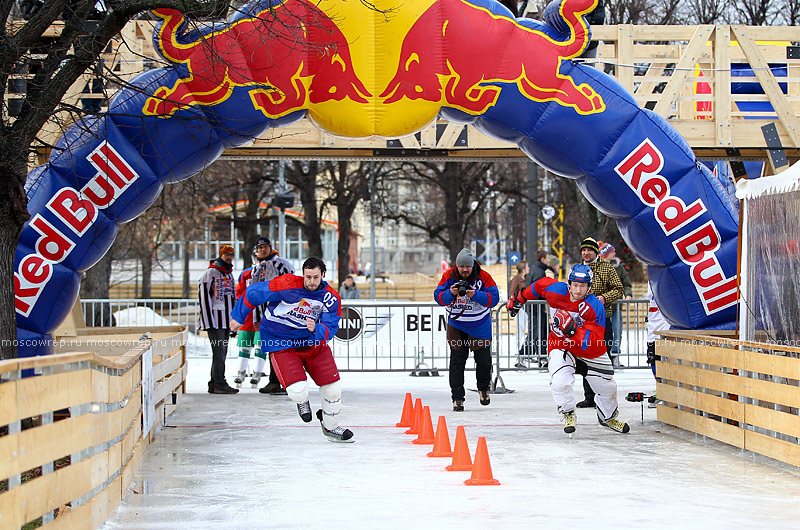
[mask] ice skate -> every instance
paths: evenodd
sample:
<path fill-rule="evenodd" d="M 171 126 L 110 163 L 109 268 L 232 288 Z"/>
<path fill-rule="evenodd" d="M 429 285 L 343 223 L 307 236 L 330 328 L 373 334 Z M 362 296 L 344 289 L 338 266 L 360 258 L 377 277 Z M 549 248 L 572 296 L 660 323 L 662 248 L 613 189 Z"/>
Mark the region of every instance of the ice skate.
<path fill-rule="evenodd" d="M 454 400 L 453 403 L 453 411 L 459 412 L 463 412 L 464 410 L 464 401 L 462 400 Z"/>
<path fill-rule="evenodd" d="M 620 421 L 616 419 L 617 413 L 616 411 L 609 420 L 603 420 L 598 412 L 598 420 L 600 424 L 610 429 L 620 433 L 627 433 L 631 430 L 627 423 Z"/>
<path fill-rule="evenodd" d="M 257 388 L 261 378 L 265 375 L 263 372 L 253 372 L 250 382 L 252 388 Z"/>
<path fill-rule="evenodd" d="M 657 408 L 659 401 L 656 394 L 652 395 L 653 396 L 648 397 L 648 408 Z"/>
<path fill-rule="evenodd" d="M 312 421 L 312 414 L 310 405 L 309 401 L 305 401 L 305 402 L 297 404 L 298 413 L 303 421 L 307 423 Z"/>
<path fill-rule="evenodd" d="M 568 434 L 569 438 L 572 439 L 576 430 L 576 425 L 577 419 L 576 415 L 574 411 L 567 412 L 561 412 L 561 421 L 565 423 L 564 430 L 565 433 Z"/>
<path fill-rule="evenodd" d="M 479 391 L 480 404 L 484 406 L 488 406 L 490 403 L 490 396 L 488 392 L 489 391 Z"/>
<path fill-rule="evenodd" d="M 352 443 L 356 440 L 353 439 L 353 432 L 350 430 L 339 426 L 331 430 L 327 429 L 322 421 L 323 415 L 322 409 L 317 409 L 316 415 L 321 424 L 323 434 L 328 437 L 329 441 L 341 443 Z"/>
<path fill-rule="evenodd" d="M 246 371 L 242 370 L 238 371 L 237 375 L 234 379 L 234 382 L 236 386 L 236 388 L 241 388 L 242 384 L 246 377 Z"/>

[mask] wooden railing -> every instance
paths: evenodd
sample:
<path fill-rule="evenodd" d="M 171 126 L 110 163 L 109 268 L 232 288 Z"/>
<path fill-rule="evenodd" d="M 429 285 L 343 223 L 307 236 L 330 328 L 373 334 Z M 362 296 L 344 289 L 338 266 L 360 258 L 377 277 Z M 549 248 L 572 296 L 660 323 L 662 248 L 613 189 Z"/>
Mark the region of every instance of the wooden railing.
<path fill-rule="evenodd" d="M 662 360 L 656 363 L 656 373 L 660 380 L 657 386 L 657 396 L 665 404 L 659 404 L 657 414 L 658 420 L 795 466 L 800 466 L 800 417 L 797 412 L 800 407 L 800 348 L 742 341 L 690 332 L 669 331 L 660 333 L 665 339 L 658 342 L 656 351 Z"/>
<path fill-rule="evenodd" d="M 121 500 L 133 479 L 154 431 L 169 410 L 180 402 L 188 367 L 185 356 L 186 331 L 179 326 L 156 328 L 102 328 L 80 329 L 77 337 L 62 340 L 56 345 L 59 350 L 79 348 L 85 351 L 0 362 L 0 528 L 38 527 L 73 529 L 98 527 Z M 148 330 L 151 338 L 140 337 Z"/>

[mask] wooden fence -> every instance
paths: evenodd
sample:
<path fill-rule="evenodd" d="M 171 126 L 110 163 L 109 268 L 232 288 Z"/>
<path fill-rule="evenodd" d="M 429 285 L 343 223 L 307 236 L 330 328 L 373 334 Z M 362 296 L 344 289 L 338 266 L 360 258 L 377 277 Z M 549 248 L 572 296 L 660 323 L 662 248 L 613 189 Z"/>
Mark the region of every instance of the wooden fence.
<path fill-rule="evenodd" d="M 188 365 L 185 356 L 186 331 L 183 327 L 170 326 L 157 328 L 79 328 L 77 336 L 59 341 L 56 350 L 72 352 L 0 362 L 0 465 L 0 529 L 42 527 L 57 529 L 97 528 L 118 504 L 131 484 L 155 429 L 183 394 Z"/>
<path fill-rule="evenodd" d="M 659 404 L 657 415 L 660 421 L 796 466 L 800 466 L 800 417 L 797 412 L 800 407 L 800 348 L 742 341 L 690 332 L 669 331 L 660 333 L 665 338 L 657 344 L 657 352 L 661 359 L 655 366 L 660 381 L 657 386 L 658 399 L 665 401 L 664 405 Z"/>

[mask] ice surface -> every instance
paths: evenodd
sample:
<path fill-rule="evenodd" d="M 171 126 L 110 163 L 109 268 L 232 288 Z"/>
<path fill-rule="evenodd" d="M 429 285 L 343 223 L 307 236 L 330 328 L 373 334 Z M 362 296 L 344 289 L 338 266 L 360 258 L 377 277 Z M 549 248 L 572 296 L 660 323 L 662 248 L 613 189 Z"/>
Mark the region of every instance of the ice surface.
<path fill-rule="evenodd" d="M 503 372 L 505 383 L 514 393 L 493 396 L 490 407 L 479 406 L 477 393 L 467 391 L 466 412 L 452 413 L 446 371 L 443 377 L 410 377 L 405 373 L 342 373 L 343 405 L 341 424 L 355 431 L 356 444 L 336 444 L 326 441 L 317 422 L 304 424 L 287 396 L 266 396 L 246 387 L 237 395 L 209 395 L 205 391 L 211 361 L 191 358 L 187 396 L 145 453 L 143 464 L 125 498 L 101 528 L 106 529 L 150 529 L 263 528 L 306 529 L 327 527 L 396 529 L 613 528 L 797 528 L 800 523 L 800 470 L 658 423 L 655 410 L 644 408 L 644 424 L 640 404 L 623 401 L 630 391 L 652 392 L 656 386 L 648 370 L 628 370 L 618 373 L 621 418 L 631 424 L 631 434 L 622 435 L 598 426 L 593 410 L 579 409 L 576 437 L 570 441 L 564 433 L 549 391 L 547 374 Z M 469 473 L 444 471 L 451 459 L 426 457 L 432 446 L 411 444 L 413 437 L 397 427 L 406 391 L 430 407 L 434 428 L 439 415 L 445 415 L 452 443 L 457 425 L 464 425 L 473 456 L 479 436 L 486 436 L 493 474 L 501 486 L 464 486 Z M 321 400 L 313 384 L 310 399 L 315 411 Z M 226 369 L 230 379 L 235 372 L 237 360 L 230 358 Z M 474 373 L 467 373 L 467 388 L 475 388 Z"/>

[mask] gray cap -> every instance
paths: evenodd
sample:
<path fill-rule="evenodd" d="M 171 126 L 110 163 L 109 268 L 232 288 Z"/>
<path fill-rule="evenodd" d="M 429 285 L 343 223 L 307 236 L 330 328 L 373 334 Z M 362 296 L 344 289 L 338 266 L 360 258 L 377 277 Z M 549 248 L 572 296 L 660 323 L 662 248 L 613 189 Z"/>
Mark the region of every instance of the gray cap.
<path fill-rule="evenodd" d="M 474 258 L 471 252 L 468 249 L 464 248 L 458 253 L 455 263 L 457 267 L 464 266 L 473 266 L 474 262 Z"/>

